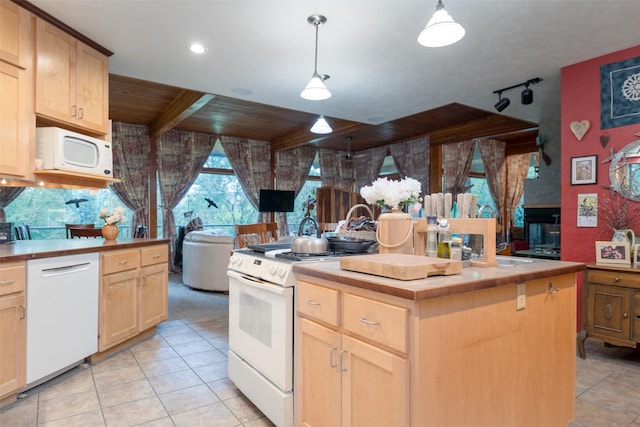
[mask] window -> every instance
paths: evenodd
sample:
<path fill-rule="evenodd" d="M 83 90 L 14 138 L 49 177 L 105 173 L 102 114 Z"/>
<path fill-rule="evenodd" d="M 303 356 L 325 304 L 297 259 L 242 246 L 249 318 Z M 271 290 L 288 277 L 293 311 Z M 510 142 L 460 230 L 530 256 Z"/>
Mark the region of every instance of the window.
<path fill-rule="evenodd" d="M 29 225 L 33 239 L 61 239 L 66 238 L 65 223 L 93 223 L 97 227 L 101 227 L 105 223 L 99 217 L 101 208 L 112 209 L 118 206 L 124 207 L 126 221 L 120 225 L 120 231 L 119 236 L 125 238 L 129 237 L 129 226 L 132 213 L 121 201 L 117 195 L 109 189 L 90 190 L 55 189 L 36 187 L 27 187 L 14 201 L 5 208 L 7 221 L 19 225 L 24 224 Z"/>

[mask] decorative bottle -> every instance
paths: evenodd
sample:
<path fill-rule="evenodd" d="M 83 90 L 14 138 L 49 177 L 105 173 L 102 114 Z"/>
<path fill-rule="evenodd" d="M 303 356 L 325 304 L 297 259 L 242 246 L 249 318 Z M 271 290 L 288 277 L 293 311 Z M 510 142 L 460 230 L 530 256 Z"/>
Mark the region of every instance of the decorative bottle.
<path fill-rule="evenodd" d="M 427 243 L 426 256 L 433 257 L 437 257 L 438 253 L 438 233 L 437 216 L 427 216 Z"/>

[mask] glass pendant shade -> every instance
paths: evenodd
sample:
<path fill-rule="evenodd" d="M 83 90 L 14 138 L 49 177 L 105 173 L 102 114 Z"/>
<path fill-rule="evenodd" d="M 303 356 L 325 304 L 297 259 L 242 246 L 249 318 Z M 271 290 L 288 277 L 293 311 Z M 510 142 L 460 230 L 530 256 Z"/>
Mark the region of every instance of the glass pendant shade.
<path fill-rule="evenodd" d="M 331 97 L 331 93 L 326 87 L 321 76 L 315 71 L 312 78 L 300 95 L 303 98 L 309 100 L 323 100 L 327 99 Z"/>
<path fill-rule="evenodd" d="M 332 132 L 332 128 L 331 127 L 326 120 L 323 115 L 320 115 L 320 116 L 314 124 L 311 129 L 310 129 L 312 133 L 319 134 L 327 134 Z"/>
<path fill-rule="evenodd" d="M 454 43 L 460 40 L 465 35 L 465 30 L 460 24 L 456 23 L 446 10 L 445 10 L 441 0 L 439 0 L 434 14 L 418 37 L 418 43 L 427 47 L 443 47 Z"/>

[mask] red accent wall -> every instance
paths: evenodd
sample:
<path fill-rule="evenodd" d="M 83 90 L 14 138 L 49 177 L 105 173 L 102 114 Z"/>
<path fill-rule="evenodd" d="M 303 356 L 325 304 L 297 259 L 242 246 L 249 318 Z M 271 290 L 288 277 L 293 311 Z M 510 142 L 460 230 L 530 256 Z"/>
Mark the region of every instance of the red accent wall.
<path fill-rule="evenodd" d="M 640 46 L 620 51 L 562 68 L 561 73 L 561 209 L 562 213 L 561 232 L 561 260 L 591 263 L 595 262 L 595 240 L 610 240 L 612 233 L 600 220 L 597 228 L 577 227 L 577 204 L 578 194 L 597 193 L 599 200 L 604 197 L 609 197 L 609 190 L 603 187 L 609 185 L 608 171 L 610 163 L 601 164 L 603 160 L 610 155 L 610 148 L 617 152 L 629 143 L 640 139 L 635 133 L 640 133 L 640 124 L 617 127 L 603 130 L 600 124 L 600 66 L 606 64 L 640 56 Z M 570 185 L 571 157 L 585 156 L 597 154 L 597 183 L 592 185 Z M 569 128 L 572 121 L 590 120 L 590 128 L 581 141 L 577 140 Z M 578 286 L 578 330 L 582 325 L 581 277 Z M 603 148 L 599 137 L 607 132 L 610 138 L 608 144 Z M 636 235 L 640 230 L 636 228 Z"/>

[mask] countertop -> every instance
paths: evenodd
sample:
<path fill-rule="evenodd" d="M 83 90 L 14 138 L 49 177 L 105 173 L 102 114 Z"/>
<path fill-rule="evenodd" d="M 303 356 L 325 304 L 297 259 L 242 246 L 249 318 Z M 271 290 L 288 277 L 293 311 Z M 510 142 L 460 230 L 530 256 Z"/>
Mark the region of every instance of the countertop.
<path fill-rule="evenodd" d="M 579 272 L 585 270 L 587 264 L 572 262 L 535 259 L 533 263 L 507 267 L 469 267 L 463 268 L 461 273 L 447 276 L 435 276 L 417 280 L 399 280 L 378 276 L 348 271 L 341 269 L 339 260 L 318 263 L 294 264 L 293 271 L 297 274 L 326 280 L 412 300 L 419 300 L 473 291 L 488 288 L 506 285 L 565 274 Z"/>
<path fill-rule="evenodd" d="M 67 239 L 45 240 L 22 240 L 9 243 L 0 244 L 0 262 L 5 262 L 34 259 L 68 255 L 93 252 L 100 252 L 170 243 L 168 239 L 118 239 L 114 241 L 110 241 L 91 238 L 93 239 Z"/>

